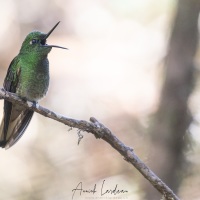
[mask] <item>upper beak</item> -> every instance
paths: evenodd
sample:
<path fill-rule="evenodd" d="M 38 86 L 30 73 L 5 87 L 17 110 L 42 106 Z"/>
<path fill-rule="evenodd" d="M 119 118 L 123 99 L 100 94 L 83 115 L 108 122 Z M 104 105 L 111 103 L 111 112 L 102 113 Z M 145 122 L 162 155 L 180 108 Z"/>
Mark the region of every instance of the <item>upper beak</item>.
<path fill-rule="evenodd" d="M 57 23 L 56 24 L 45 36 L 44 39 L 46 40 L 54 30 L 58 25 L 60 22 L 60 21 Z M 69 49 L 67 48 L 55 45 L 50 45 L 46 44 L 43 46 L 52 47 L 64 49 L 68 49 L 67 50 Z"/>

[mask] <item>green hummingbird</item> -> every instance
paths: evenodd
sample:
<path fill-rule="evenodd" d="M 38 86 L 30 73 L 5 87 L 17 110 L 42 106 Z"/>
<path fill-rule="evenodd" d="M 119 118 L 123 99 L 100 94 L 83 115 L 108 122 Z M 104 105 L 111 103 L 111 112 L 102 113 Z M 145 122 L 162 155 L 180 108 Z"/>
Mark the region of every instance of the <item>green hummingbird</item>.
<path fill-rule="evenodd" d="M 19 53 L 12 61 L 8 69 L 7 74 L 4 81 L 4 89 L 10 92 L 15 93 L 23 99 L 37 103 L 40 99 L 44 97 L 47 92 L 49 85 L 49 62 L 47 57 L 52 48 L 55 47 L 55 48 L 68 49 L 60 46 L 46 44 L 47 39 L 57 26 L 61 22 L 59 22 L 46 34 L 38 31 L 34 31 L 28 34 L 23 42 Z M 4 100 L 4 114 L 0 128 L 0 147 L 5 148 L 9 148 L 17 142 L 21 137 L 25 131 L 30 122 L 34 112 L 29 110 L 22 106 L 17 104 L 14 104 L 8 101 Z"/>

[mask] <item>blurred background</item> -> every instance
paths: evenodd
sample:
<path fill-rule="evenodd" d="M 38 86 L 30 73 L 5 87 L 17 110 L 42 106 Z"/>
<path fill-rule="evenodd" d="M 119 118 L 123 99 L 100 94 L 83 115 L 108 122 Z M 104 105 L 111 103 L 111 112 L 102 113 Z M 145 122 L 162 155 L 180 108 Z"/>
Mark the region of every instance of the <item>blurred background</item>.
<path fill-rule="evenodd" d="M 47 43 L 65 46 L 70 50 L 53 49 L 49 55 L 51 83 L 47 96 L 39 103 L 56 112 L 69 117 L 88 120 L 92 115 L 112 130 L 121 141 L 134 148 L 136 154 L 178 194 L 180 198 L 194 200 L 199 199 L 200 193 L 198 188 L 200 184 L 200 162 L 199 158 L 200 148 L 200 114 L 198 28 L 198 21 L 200 0 L 163 0 L 162 2 L 154 0 L 142 0 L 138 1 L 128 0 L 87 0 L 83 1 L 73 0 L 58 0 L 54 1 L 24 0 L 0 0 L 0 17 L 1 21 L 0 38 L 0 85 L 2 86 L 6 72 L 11 61 L 18 53 L 25 36 L 34 29 L 47 33 L 58 21 L 62 21 L 49 38 Z M 120 199 L 138 200 L 145 199 L 161 199 L 160 194 L 130 165 L 110 146 L 103 141 L 95 139 L 93 135 L 83 132 L 84 137 L 78 147 L 77 129 L 69 131 L 69 127 L 39 115 L 35 113 L 33 118 L 25 134 L 15 146 L 8 150 L 0 149 L 0 199 L 15 200 L 60 200 L 72 198 L 72 190 L 82 181 L 84 189 L 92 189 L 96 183 L 98 191 L 104 179 L 107 189 L 114 188 L 117 183 L 119 188 L 129 192 L 116 196 Z M 75 195 L 74 199 L 103 199 L 99 192 L 94 195 L 90 194 Z M 3 113 L 3 101 L 0 101 L 0 118 Z M 105 198 L 115 199 L 113 195 L 106 195 Z"/>

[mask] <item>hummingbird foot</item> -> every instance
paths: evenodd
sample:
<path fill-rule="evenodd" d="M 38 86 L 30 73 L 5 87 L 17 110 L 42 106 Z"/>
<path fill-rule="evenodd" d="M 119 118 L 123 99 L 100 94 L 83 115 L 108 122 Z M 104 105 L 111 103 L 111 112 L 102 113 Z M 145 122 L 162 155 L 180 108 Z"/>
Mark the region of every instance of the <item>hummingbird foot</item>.
<path fill-rule="evenodd" d="M 23 102 L 27 104 L 29 108 L 33 107 L 37 108 L 38 106 L 38 102 L 36 101 L 31 101 L 24 98 L 21 100 L 25 101 Z"/>
<path fill-rule="evenodd" d="M 34 107 L 36 107 L 37 109 L 38 105 L 38 102 L 36 101 L 32 101 L 25 98 L 26 97 L 21 97 L 21 99 L 23 102 L 23 103 L 27 104 L 29 108 Z"/>

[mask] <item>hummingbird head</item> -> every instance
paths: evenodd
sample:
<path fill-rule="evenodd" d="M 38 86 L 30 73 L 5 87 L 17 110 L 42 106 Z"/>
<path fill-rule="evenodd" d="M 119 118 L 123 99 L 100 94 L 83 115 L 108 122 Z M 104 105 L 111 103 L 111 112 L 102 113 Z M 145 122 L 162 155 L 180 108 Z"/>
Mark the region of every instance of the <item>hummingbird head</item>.
<path fill-rule="evenodd" d="M 25 39 L 21 46 L 20 53 L 26 53 L 40 55 L 46 55 L 50 52 L 53 47 L 56 48 L 67 49 L 67 48 L 55 45 L 49 45 L 46 43 L 49 36 L 54 30 L 58 25 L 61 22 L 59 22 L 46 34 L 38 31 L 34 31 L 28 34 Z"/>

